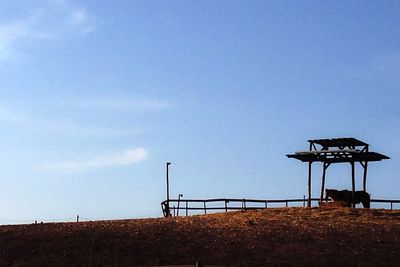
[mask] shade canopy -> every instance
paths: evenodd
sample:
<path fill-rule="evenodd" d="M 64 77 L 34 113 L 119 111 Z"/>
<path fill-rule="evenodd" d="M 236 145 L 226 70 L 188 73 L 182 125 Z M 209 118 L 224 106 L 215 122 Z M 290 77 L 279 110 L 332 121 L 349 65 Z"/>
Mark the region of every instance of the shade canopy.
<path fill-rule="evenodd" d="M 325 185 L 326 172 L 331 163 L 351 163 L 352 195 L 351 204 L 354 208 L 356 203 L 355 200 L 355 163 L 360 163 L 364 170 L 363 177 L 363 191 L 366 192 L 366 183 L 368 162 L 375 161 L 379 161 L 390 158 L 388 156 L 375 152 L 369 151 L 369 144 L 354 138 L 333 138 L 331 139 L 321 139 L 309 140 L 309 150 L 296 152 L 293 154 L 288 154 L 287 157 L 296 159 L 304 162 L 308 162 L 308 197 L 307 206 L 311 208 L 311 203 L 312 195 L 311 197 L 312 162 L 323 162 L 323 169 L 321 181 L 321 188 L 320 201 L 322 204 Z"/>
<path fill-rule="evenodd" d="M 331 151 L 327 150 L 325 151 L 313 151 L 295 152 L 295 154 L 291 154 L 287 155 L 288 158 L 292 158 L 297 159 L 303 162 L 320 162 L 331 163 L 354 162 L 363 162 L 380 161 L 384 159 L 389 159 L 389 157 L 385 155 L 379 153 L 373 152 L 364 152 L 353 150 L 354 151 L 348 150 L 343 150 Z"/>
<path fill-rule="evenodd" d="M 340 148 L 349 147 L 363 146 L 367 146 L 368 144 L 355 138 L 334 138 L 330 139 L 322 139 L 308 140 L 308 142 L 315 144 L 322 145 L 320 146 L 328 148 L 331 147 L 336 147 Z"/>
<path fill-rule="evenodd" d="M 355 138 L 333 138 L 331 139 L 321 139 L 309 140 L 310 146 L 310 150 L 306 151 L 300 151 L 293 154 L 288 154 L 287 157 L 296 159 L 305 162 L 320 162 L 331 163 L 354 162 L 363 162 L 380 161 L 385 159 L 389 159 L 389 157 L 385 155 L 375 152 L 368 151 L 368 144 Z M 319 150 L 315 145 L 322 146 Z"/>

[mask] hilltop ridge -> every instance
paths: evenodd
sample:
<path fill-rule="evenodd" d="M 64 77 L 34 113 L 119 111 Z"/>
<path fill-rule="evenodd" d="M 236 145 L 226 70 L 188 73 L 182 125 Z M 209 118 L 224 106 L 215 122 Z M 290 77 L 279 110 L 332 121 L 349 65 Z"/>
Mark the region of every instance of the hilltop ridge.
<path fill-rule="evenodd" d="M 16 225 L 0 226 L 1 266 L 149 266 L 193 264 L 198 261 L 206 265 L 233 266 L 399 266 L 400 246 L 400 211 L 369 209 L 333 208 L 270 208 L 253 211 L 244 211 L 184 217 L 70 223 L 49 223 L 34 225 Z"/>

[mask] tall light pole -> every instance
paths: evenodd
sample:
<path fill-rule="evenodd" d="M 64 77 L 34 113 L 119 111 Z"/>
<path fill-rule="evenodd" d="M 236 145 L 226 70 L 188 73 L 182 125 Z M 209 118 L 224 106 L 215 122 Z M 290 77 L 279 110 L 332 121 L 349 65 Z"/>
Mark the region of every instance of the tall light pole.
<path fill-rule="evenodd" d="M 170 200 L 169 195 L 169 165 L 171 165 L 171 162 L 167 162 L 166 165 L 166 173 L 167 189 L 167 217 L 170 217 L 171 216 L 170 211 L 169 198 Z"/>
<path fill-rule="evenodd" d="M 179 216 L 180 202 L 180 198 L 183 197 L 183 194 L 179 194 L 178 197 L 177 214 L 176 212 L 177 216 Z"/>

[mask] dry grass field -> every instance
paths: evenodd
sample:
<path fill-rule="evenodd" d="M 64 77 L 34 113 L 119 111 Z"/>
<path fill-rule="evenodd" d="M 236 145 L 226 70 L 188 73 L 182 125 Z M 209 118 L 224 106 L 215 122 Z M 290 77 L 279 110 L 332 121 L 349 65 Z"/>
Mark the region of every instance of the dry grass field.
<path fill-rule="evenodd" d="M 264 210 L 226 213 L 185 217 L 70 223 L 54 223 L 6 226 L 0 226 L 0 266 L 152 266 L 193 264 L 198 261 L 205 265 L 232 266 L 400 266 L 400 211 L 377 210 L 342 208 L 272 208 Z"/>

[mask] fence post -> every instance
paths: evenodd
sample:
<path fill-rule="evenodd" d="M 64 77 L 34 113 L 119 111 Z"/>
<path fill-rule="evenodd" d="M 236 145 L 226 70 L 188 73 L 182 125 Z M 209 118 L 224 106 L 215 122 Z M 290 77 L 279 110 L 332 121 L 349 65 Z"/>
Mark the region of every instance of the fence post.
<path fill-rule="evenodd" d="M 206 201 L 203 202 L 204 209 L 204 213 L 207 214 L 206 209 Z"/>
<path fill-rule="evenodd" d="M 242 207 L 245 211 L 246 209 L 246 201 L 244 198 L 242 201 Z"/>
<path fill-rule="evenodd" d="M 79 215 L 77 215 L 77 222 L 79 222 Z"/>
<path fill-rule="evenodd" d="M 268 208 L 268 200 L 266 200 L 265 203 L 265 208 Z"/>
<path fill-rule="evenodd" d="M 391 210 L 393 210 L 393 202 L 392 201 L 390 202 L 391 206 Z"/>
<path fill-rule="evenodd" d="M 303 195 L 303 207 L 305 207 L 305 195 Z"/>
<path fill-rule="evenodd" d="M 228 200 L 225 200 L 225 212 L 228 212 Z"/>
<path fill-rule="evenodd" d="M 288 200 L 286 200 L 285 203 L 286 203 L 286 207 L 288 207 Z"/>
<path fill-rule="evenodd" d="M 188 201 L 186 201 L 186 216 L 188 216 Z"/>

